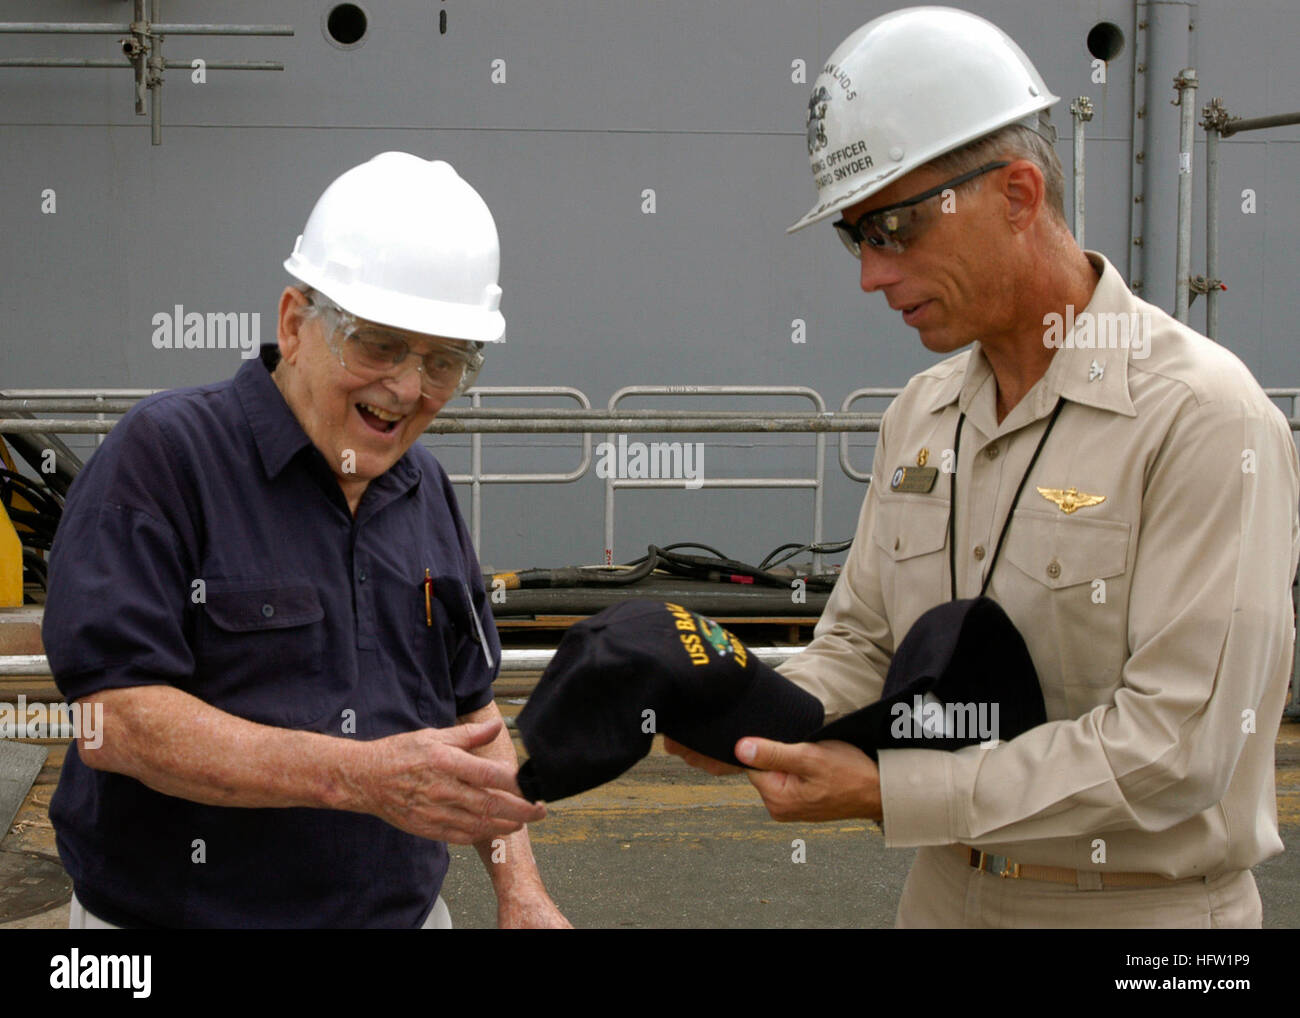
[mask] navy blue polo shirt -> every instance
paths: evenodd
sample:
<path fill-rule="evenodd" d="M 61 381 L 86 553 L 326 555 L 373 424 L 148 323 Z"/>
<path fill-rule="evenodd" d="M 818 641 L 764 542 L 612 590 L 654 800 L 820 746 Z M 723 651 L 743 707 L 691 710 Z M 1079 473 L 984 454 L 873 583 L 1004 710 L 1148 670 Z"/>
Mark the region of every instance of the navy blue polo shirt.
<path fill-rule="evenodd" d="M 419 443 L 366 489 L 354 519 L 327 462 L 303 431 L 270 376 L 279 351 L 268 345 L 229 381 L 151 396 L 125 415 L 74 481 L 52 549 L 43 636 L 54 679 L 68 702 L 105 689 L 149 684 L 172 685 L 232 714 L 263 724 L 361 740 L 445 725 L 490 703 L 500 648 L 475 554 L 447 475 Z M 175 927 L 420 927 L 436 898 L 449 862 L 445 844 L 409 835 L 370 815 L 322 809 L 220 808 L 162 794 L 132 778 L 87 768 L 72 745 L 50 808 L 60 855 L 84 907 L 117 925 Z M 423 584 L 426 567 L 433 578 L 432 625 L 428 624 Z"/>

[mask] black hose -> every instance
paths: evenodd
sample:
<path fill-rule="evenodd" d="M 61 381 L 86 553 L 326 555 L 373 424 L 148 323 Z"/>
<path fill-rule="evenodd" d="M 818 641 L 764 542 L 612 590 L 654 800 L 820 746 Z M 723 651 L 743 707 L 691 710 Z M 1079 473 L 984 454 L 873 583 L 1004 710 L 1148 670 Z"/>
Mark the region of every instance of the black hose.
<path fill-rule="evenodd" d="M 45 450 L 53 450 L 55 454 L 54 472 L 48 475 L 48 486 L 60 496 L 66 497 L 69 487 L 84 464 L 65 443 L 54 434 L 42 433 L 5 433 L 2 437 L 15 452 L 34 470 L 41 472 L 46 461 Z M 36 419 L 35 414 L 23 411 L 13 411 L 13 416 L 28 419 Z"/>
<path fill-rule="evenodd" d="M 24 548 L 23 553 L 23 560 L 24 566 L 34 577 L 43 589 L 48 589 L 47 564 L 35 551 Z"/>
<path fill-rule="evenodd" d="M 851 540 L 832 544 L 797 545 L 792 543 L 776 548 L 758 568 L 727 557 L 711 547 L 692 542 L 681 542 L 662 548 L 650 544 L 646 554 L 618 569 L 571 567 L 552 569 L 535 569 L 485 575 L 485 587 L 489 589 L 501 582 L 509 589 L 568 588 L 628 586 L 646 578 L 657 570 L 693 579 L 717 582 L 749 583 L 788 589 L 797 577 L 769 572 L 769 560 L 780 552 L 794 548 L 779 562 L 803 551 L 826 552 L 842 551 L 850 546 Z M 811 590 L 830 591 L 838 578 L 834 574 L 798 577 Z M 712 556 L 688 555 L 674 549 L 695 548 L 712 552 Z"/>

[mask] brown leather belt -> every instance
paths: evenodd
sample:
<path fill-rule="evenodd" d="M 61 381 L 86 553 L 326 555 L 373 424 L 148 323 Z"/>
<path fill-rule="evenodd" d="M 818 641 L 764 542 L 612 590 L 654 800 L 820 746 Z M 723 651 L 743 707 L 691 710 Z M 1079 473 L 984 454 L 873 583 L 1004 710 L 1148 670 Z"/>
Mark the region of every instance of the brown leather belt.
<path fill-rule="evenodd" d="M 1086 871 L 1084 882 L 1080 882 L 1080 871 L 1066 868 L 1014 862 L 1006 857 L 984 852 L 963 844 L 955 844 L 953 848 L 970 867 L 1006 878 L 1032 880 L 1083 886 L 1100 876 L 1101 888 L 1132 888 L 1169 886 L 1192 880 L 1200 880 L 1200 877 L 1175 879 L 1152 873 L 1136 872 Z"/>

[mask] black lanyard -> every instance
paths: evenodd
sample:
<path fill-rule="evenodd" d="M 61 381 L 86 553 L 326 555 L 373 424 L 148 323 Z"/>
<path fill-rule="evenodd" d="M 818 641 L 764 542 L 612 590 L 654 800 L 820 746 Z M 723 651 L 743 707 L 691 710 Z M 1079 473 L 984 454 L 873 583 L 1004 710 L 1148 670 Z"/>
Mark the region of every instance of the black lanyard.
<path fill-rule="evenodd" d="M 1021 493 L 1064 404 L 1063 399 L 1059 397 L 1056 404 L 1030 461 L 1021 479 L 1003 525 L 991 560 L 980 591 L 980 597 L 984 596 L 989 584 Z M 950 488 L 950 505 L 948 519 L 949 560 L 950 568 L 950 587 L 952 600 L 956 600 L 955 567 L 955 512 L 957 496 L 957 479 L 960 444 L 965 415 L 961 412 L 957 425 L 954 446 L 954 460 Z"/>

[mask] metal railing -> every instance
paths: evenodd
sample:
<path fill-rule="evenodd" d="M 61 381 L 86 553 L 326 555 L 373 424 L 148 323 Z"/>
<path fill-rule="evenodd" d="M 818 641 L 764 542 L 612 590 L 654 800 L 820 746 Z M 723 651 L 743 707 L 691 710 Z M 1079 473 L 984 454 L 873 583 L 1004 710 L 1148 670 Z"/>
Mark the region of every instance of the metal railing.
<path fill-rule="evenodd" d="M 852 413 L 849 408 L 860 399 L 897 397 L 900 388 L 860 388 L 847 395 L 839 412 L 826 412 L 823 398 L 813 389 L 802 387 L 724 386 L 628 386 L 614 394 L 607 409 L 593 409 L 581 389 L 558 387 L 492 387 L 468 390 L 471 408 L 446 407 L 425 433 L 471 434 L 471 473 L 451 475 L 452 482 L 471 485 L 474 540 L 477 548 L 480 536 L 482 484 L 572 483 L 587 475 L 592 461 L 590 434 L 604 432 L 611 440 L 615 433 L 816 433 L 816 472 L 812 478 L 716 478 L 704 486 L 737 488 L 758 487 L 814 489 L 814 543 L 821 543 L 823 530 L 825 433 L 839 432 L 839 465 L 848 479 L 869 483 L 872 475 L 856 469 L 849 460 L 848 432 L 879 432 L 883 413 Z M 107 415 L 126 413 L 138 400 L 159 390 L 131 389 L 0 389 L 0 432 L 104 435 L 116 424 Z M 481 434 L 583 434 L 583 457 L 577 469 L 561 473 L 485 473 L 482 469 Z M 811 412 L 617 410 L 618 401 L 629 395 L 794 395 L 811 400 L 816 410 Z M 613 487 L 682 487 L 682 479 L 606 479 L 605 545 L 607 561 L 613 559 Z M 483 408 L 482 397 L 558 396 L 576 400 L 577 408 Z M 1288 422 L 1293 432 L 1300 431 L 1300 387 L 1268 387 L 1263 390 L 1272 399 L 1290 401 Z M 1294 662 L 1287 715 L 1300 716 L 1300 646 Z M 12 667 L 37 667 L 16 657 L 0 657 L 0 675 L 45 674 L 5 670 Z M 15 417 L 13 413 L 94 413 L 97 419 Z M 511 664 L 507 670 L 529 670 L 523 665 Z M 1300 607 L 1299 585 L 1294 595 Z"/>
<path fill-rule="evenodd" d="M 483 484 L 573 483 L 588 475 L 592 461 L 591 434 L 604 432 L 613 440 L 614 433 L 812 433 L 817 435 L 815 476 L 808 478 L 717 478 L 703 481 L 704 488 L 814 488 L 813 544 L 821 543 L 824 511 L 824 433 L 878 430 L 880 414 L 826 413 L 824 399 L 808 387 L 719 386 L 645 386 L 625 388 L 611 397 L 609 409 L 594 409 L 583 391 L 569 386 L 475 387 L 466 392 L 471 407 L 446 407 L 424 433 L 471 435 L 471 471 L 450 475 L 452 482 L 471 486 L 470 529 L 476 549 L 480 547 Z M 81 389 L 0 389 L 0 433 L 96 434 L 101 438 L 117 423 L 108 416 L 124 414 L 140 400 L 162 389 Z M 482 464 L 483 434 L 581 434 L 583 455 L 577 468 L 563 473 L 485 473 Z M 617 410 L 617 402 L 627 395 L 792 395 L 808 399 L 816 409 L 811 412 Z M 557 396 L 574 400 L 578 407 L 485 408 L 482 399 Z M 612 554 L 613 516 L 612 491 L 606 492 L 605 543 L 607 561 Z M 682 487 L 682 480 L 618 480 L 618 487 Z M 45 419 L 14 414 L 95 414 L 93 419 L 60 416 Z"/>
<path fill-rule="evenodd" d="M 623 399 L 633 396 L 792 396 L 809 400 L 819 416 L 825 415 L 825 402 L 819 393 L 809 387 L 797 386 L 695 385 L 686 386 L 643 385 L 622 387 L 609 398 L 608 407 L 612 415 Z M 819 432 L 815 440 L 816 463 L 813 477 L 750 477 L 700 478 L 696 487 L 722 489 L 750 489 L 759 488 L 790 489 L 811 488 L 814 493 L 812 544 L 821 546 L 823 533 L 825 435 Z M 604 556 L 606 564 L 614 563 L 614 493 L 619 488 L 682 488 L 687 479 L 643 478 L 618 478 L 606 477 L 604 520 Z M 821 570 L 821 553 L 813 552 L 813 571 Z M 616 434 L 609 433 L 606 440 L 613 445 Z M 635 430 L 649 430 L 642 424 Z"/>
<path fill-rule="evenodd" d="M 471 489 L 471 534 L 476 554 L 481 548 L 482 514 L 482 485 L 487 484 L 515 483 L 520 484 L 573 483 L 585 476 L 591 464 L 592 452 L 590 432 L 582 434 L 582 459 L 574 470 L 562 473 L 484 473 L 482 469 L 482 432 L 471 433 L 471 472 L 467 474 L 450 474 L 451 483 L 469 484 Z M 474 410 L 481 410 L 483 397 L 525 397 L 559 395 L 574 399 L 582 409 L 592 409 L 588 397 L 578 389 L 566 386 L 499 386 L 473 388 L 466 393 Z"/>
<path fill-rule="evenodd" d="M 555 653 L 555 649 L 503 649 L 500 671 L 513 673 L 545 670 Z M 0 655 L 0 678 L 51 677 L 47 656 L 43 655 Z M 762 646 L 748 648 L 749 652 L 768 665 L 774 666 L 788 660 L 800 651 L 801 647 Z"/>
<path fill-rule="evenodd" d="M 852 404 L 862 399 L 873 398 L 895 398 L 902 390 L 898 388 L 876 388 L 869 387 L 856 389 L 847 396 L 841 405 L 841 411 L 848 412 Z M 839 464 L 842 470 L 849 478 L 869 484 L 872 477 L 871 473 L 857 470 L 849 461 L 848 433 L 841 433 L 839 437 Z M 878 422 L 872 431 L 880 431 Z M 883 418 L 882 412 L 878 417 Z"/>

